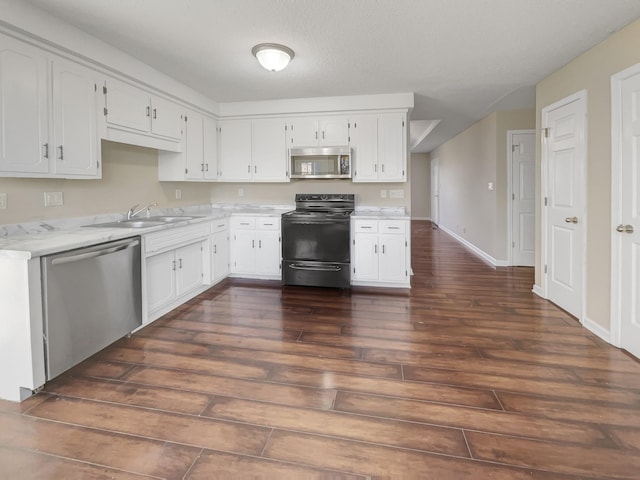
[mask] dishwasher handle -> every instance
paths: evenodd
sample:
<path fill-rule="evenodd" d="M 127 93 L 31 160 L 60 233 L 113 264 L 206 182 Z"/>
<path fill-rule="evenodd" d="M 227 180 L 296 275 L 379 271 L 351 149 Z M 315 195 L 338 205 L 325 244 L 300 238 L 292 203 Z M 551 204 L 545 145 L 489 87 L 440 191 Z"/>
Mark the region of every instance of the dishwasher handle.
<path fill-rule="evenodd" d="M 51 259 L 51 265 L 60 265 L 98 257 L 110 254 L 140 245 L 140 240 L 136 239 L 132 241 L 126 240 L 119 242 L 114 242 L 103 248 L 96 249 L 88 252 L 82 253 L 80 252 L 74 255 L 62 256 Z"/>

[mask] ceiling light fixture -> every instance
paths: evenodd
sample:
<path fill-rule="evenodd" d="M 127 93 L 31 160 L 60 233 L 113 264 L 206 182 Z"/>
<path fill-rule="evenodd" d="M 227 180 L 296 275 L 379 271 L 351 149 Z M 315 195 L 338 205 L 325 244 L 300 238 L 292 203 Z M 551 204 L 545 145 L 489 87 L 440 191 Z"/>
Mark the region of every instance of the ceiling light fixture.
<path fill-rule="evenodd" d="M 294 57 L 294 51 L 288 47 L 279 44 L 269 43 L 264 43 L 254 46 L 251 50 L 253 54 L 264 68 L 270 71 L 282 71 Z"/>

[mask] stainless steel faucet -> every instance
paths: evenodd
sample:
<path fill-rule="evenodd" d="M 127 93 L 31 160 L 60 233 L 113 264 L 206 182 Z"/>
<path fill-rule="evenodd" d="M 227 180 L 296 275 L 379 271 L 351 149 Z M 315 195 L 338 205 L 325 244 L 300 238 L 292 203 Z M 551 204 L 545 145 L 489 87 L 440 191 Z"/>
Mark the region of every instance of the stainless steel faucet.
<path fill-rule="evenodd" d="M 127 213 L 127 219 L 131 219 L 136 217 L 138 215 L 146 210 L 147 211 L 147 215 L 149 215 L 150 209 L 157 206 L 157 202 L 154 202 L 138 210 L 134 210 L 140 205 L 138 204 L 137 204 L 130 208 L 130 209 Z"/>

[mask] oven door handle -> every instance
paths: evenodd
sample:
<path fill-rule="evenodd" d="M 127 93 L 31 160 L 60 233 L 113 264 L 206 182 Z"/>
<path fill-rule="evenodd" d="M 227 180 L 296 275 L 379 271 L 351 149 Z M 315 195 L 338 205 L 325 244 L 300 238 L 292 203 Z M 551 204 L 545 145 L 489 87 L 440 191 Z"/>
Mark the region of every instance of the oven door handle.
<path fill-rule="evenodd" d="M 341 271 L 342 267 L 337 265 L 315 265 L 313 266 L 301 264 L 289 264 L 288 267 L 295 270 L 318 271 L 329 271 L 334 272 Z"/>
<path fill-rule="evenodd" d="M 288 219 L 283 222 L 287 225 L 324 225 L 344 223 L 349 223 L 349 219 L 348 219 L 314 220 L 300 220 Z"/>

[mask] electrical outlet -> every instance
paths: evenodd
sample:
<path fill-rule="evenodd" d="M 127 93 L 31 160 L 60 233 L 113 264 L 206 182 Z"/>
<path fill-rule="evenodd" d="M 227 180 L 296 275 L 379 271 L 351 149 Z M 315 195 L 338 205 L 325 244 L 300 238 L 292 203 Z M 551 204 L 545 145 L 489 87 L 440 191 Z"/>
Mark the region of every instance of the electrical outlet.
<path fill-rule="evenodd" d="M 7 209 L 8 203 L 8 194 L 6 193 L 0 193 L 0 209 Z"/>
<path fill-rule="evenodd" d="M 389 190 L 390 199 L 391 198 L 401 199 L 404 198 L 404 190 L 400 189 L 398 190 Z"/>
<path fill-rule="evenodd" d="M 488 182 L 488 189 L 489 191 L 493 191 L 495 187 L 494 186 L 494 182 Z"/>
<path fill-rule="evenodd" d="M 175 192 L 175 199 L 181 199 L 182 195 L 181 193 L 181 189 L 176 189 Z"/>
<path fill-rule="evenodd" d="M 387 198 L 387 190 L 386 190 L 382 189 L 384 190 L 380 190 L 380 198 Z"/>
<path fill-rule="evenodd" d="M 239 197 L 243 197 L 244 195 L 244 189 L 242 188 L 238 188 L 238 195 Z"/>
<path fill-rule="evenodd" d="M 62 206 L 64 202 L 63 201 L 63 192 L 44 192 L 44 206 L 47 207 L 58 206 Z"/>

